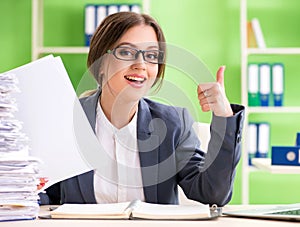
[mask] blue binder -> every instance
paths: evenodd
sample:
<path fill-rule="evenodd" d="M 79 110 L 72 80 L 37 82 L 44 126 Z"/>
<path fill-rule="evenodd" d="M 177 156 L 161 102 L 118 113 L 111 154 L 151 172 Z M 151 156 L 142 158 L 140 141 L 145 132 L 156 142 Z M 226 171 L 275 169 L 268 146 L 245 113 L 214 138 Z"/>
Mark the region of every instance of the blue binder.
<path fill-rule="evenodd" d="M 283 104 L 284 83 L 284 65 L 281 63 L 276 63 L 272 65 L 272 89 L 274 102 L 274 106 L 282 106 Z"/>
<path fill-rule="evenodd" d="M 267 122 L 262 122 L 257 124 L 258 130 L 258 147 L 256 155 L 257 158 L 266 158 L 268 157 L 270 142 L 270 124 Z"/>
<path fill-rule="evenodd" d="M 247 135 L 248 159 L 248 165 L 252 166 L 252 158 L 254 158 L 256 156 L 258 144 L 258 128 L 256 123 L 253 123 L 249 122 L 248 126 Z"/>
<path fill-rule="evenodd" d="M 273 146 L 272 149 L 272 165 L 281 165 L 296 166 L 300 166 L 300 146 Z"/>
<path fill-rule="evenodd" d="M 261 106 L 269 106 L 270 93 L 271 85 L 271 68 L 269 64 L 267 63 L 261 63 L 259 66 L 259 84 L 260 102 Z"/>
<path fill-rule="evenodd" d="M 297 132 L 296 137 L 296 146 L 300 146 L 300 132 Z"/>

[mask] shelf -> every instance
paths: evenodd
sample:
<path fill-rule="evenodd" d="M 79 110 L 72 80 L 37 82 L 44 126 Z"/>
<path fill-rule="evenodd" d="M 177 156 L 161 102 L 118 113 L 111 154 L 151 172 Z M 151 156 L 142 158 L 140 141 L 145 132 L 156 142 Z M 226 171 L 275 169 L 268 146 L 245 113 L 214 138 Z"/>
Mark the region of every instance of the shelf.
<path fill-rule="evenodd" d="M 252 161 L 253 166 L 254 166 L 260 170 L 266 171 L 271 173 L 282 174 L 300 174 L 300 166 L 289 166 L 271 165 L 271 159 L 269 158 L 253 158 Z"/>
<path fill-rule="evenodd" d="M 32 56 L 31 55 L 32 61 L 33 61 L 37 59 L 43 54 L 87 54 L 89 50 L 89 47 L 63 47 L 65 46 L 59 47 L 45 47 L 44 44 L 44 0 L 31 0 L 32 4 L 32 52 L 31 50 Z M 150 14 L 150 12 L 151 0 L 142 0 L 142 12 L 146 14 Z"/>
<path fill-rule="evenodd" d="M 300 113 L 300 107 L 277 107 L 271 106 L 269 107 L 248 107 L 247 110 L 248 113 Z"/>
<path fill-rule="evenodd" d="M 255 48 L 247 48 L 246 52 L 248 55 L 252 55 L 257 54 L 257 55 L 262 54 L 275 54 L 282 55 L 299 54 L 300 56 L 300 48 L 296 47 L 298 48 L 261 48 L 263 49 Z"/>
<path fill-rule="evenodd" d="M 89 50 L 89 47 L 42 47 L 39 49 L 39 53 L 59 53 L 66 54 L 64 53 L 77 54 L 87 54 Z"/>

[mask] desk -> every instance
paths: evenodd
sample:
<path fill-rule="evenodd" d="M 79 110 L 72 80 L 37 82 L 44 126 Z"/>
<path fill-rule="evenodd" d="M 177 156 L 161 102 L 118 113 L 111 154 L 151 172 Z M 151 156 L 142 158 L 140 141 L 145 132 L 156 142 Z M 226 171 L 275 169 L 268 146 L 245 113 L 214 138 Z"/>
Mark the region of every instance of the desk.
<path fill-rule="evenodd" d="M 263 220 L 255 219 L 235 218 L 222 216 L 215 220 L 205 221 L 164 221 L 142 220 L 65 220 L 41 219 L 25 221 L 6 222 L 2 222 L 0 225 L 2 227 L 51 227 L 55 226 L 72 227 L 80 227 L 84 226 L 93 227 L 99 227 L 103 226 L 108 227 L 120 227 L 118 226 L 127 227 L 158 227 L 162 226 L 171 227 L 169 226 L 176 227 L 200 227 L 221 227 L 253 227 L 257 226 L 270 227 L 291 227 L 295 226 L 299 227 L 299 222 L 289 222 L 281 221 Z M 243 208 L 247 208 L 250 206 L 234 205 L 230 205 L 226 207 L 225 206 L 224 210 L 230 210 Z M 40 212 L 41 216 L 49 213 L 48 206 L 42 206 Z"/>

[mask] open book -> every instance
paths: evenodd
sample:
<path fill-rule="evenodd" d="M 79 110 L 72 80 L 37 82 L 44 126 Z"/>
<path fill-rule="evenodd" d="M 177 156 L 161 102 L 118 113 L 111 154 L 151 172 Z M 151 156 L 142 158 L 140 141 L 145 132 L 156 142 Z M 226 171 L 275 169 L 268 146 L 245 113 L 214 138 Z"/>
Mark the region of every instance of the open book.
<path fill-rule="evenodd" d="M 217 217 L 219 214 L 217 209 L 211 208 L 207 205 L 200 204 L 186 205 L 171 205 L 155 204 L 143 202 L 139 200 L 134 201 L 130 202 L 107 204 L 63 204 L 53 211 L 50 212 L 51 218 L 56 219 L 140 219 L 173 220 L 190 220 L 209 219 Z"/>

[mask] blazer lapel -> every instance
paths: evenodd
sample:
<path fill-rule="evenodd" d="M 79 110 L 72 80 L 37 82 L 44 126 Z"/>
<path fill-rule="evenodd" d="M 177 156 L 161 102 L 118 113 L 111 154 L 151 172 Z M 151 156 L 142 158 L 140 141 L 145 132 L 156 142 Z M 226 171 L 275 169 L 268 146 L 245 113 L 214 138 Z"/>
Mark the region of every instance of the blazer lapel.
<path fill-rule="evenodd" d="M 84 99 L 84 100 L 81 104 L 84 110 L 90 124 L 94 132 L 95 132 L 96 118 L 96 111 L 99 97 L 101 93 L 101 91 L 99 88 L 96 93 Z"/>
<path fill-rule="evenodd" d="M 140 159 L 141 169 L 145 199 L 147 202 L 156 203 L 158 202 L 157 190 L 158 178 L 158 169 L 159 155 L 158 157 L 159 151 L 159 137 L 153 134 L 154 130 L 153 125 L 150 124 L 152 120 L 149 108 L 146 102 L 142 99 L 139 104 L 139 107 L 137 123 L 137 134 L 139 154 Z"/>

